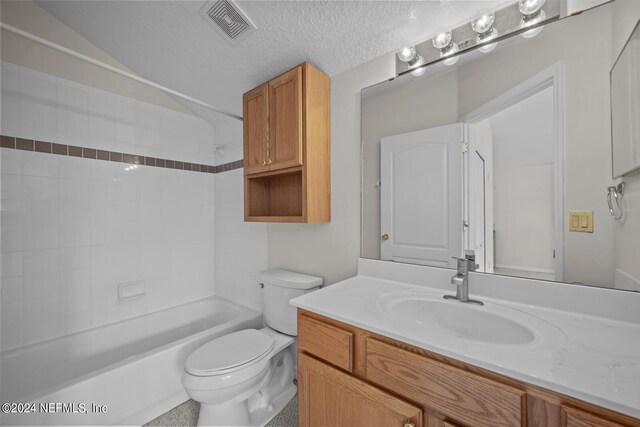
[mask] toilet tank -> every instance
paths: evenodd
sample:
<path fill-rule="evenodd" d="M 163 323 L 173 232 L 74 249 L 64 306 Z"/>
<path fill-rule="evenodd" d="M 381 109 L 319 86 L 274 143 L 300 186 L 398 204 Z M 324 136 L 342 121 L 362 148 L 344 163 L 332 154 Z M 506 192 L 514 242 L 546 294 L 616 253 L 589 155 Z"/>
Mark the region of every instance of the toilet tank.
<path fill-rule="evenodd" d="M 322 278 L 306 275 L 290 271 L 279 269 L 274 269 L 261 272 L 260 277 L 264 286 L 263 293 L 263 314 L 265 322 L 271 328 L 288 335 L 297 336 L 297 323 L 296 308 L 290 305 L 289 301 L 294 298 L 317 289 L 324 283 Z"/>

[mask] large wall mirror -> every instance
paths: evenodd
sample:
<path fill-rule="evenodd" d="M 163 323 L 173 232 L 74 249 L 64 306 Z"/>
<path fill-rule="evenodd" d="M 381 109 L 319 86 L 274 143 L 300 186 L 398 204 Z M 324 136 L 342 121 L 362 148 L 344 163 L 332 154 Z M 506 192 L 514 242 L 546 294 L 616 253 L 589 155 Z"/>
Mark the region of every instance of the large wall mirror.
<path fill-rule="evenodd" d="M 362 257 L 455 269 L 455 257 L 473 249 L 480 272 L 630 290 L 640 291 L 640 171 L 620 176 L 612 170 L 612 68 L 627 45 L 633 47 L 624 76 L 636 86 L 639 77 L 637 44 L 632 35 L 640 17 L 640 0 L 617 0 L 546 25 L 535 37 L 514 36 L 501 40 L 494 50 L 484 53 L 477 49 L 463 53 L 453 65 L 450 60 L 429 65 L 420 77 L 407 73 L 363 90 L 361 99 L 362 153 Z M 607 200 L 607 189 L 617 188 L 613 195 L 613 217 Z"/>

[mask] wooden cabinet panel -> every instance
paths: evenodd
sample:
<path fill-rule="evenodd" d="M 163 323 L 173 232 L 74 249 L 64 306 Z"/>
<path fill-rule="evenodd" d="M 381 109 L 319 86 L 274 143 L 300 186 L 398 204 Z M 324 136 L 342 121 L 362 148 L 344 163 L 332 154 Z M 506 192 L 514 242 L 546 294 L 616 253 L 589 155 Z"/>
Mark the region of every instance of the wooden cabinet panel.
<path fill-rule="evenodd" d="M 561 426 L 566 427 L 625 427 L 624 425 L 599 417 L 590 413 L 566 406 L 561 406 L 561 420 L 562 418 Z"/>
<path fill-rule="evenodd" d="M 366 343 L 366 378 L 372 382 L 401 395 L 410 396 L 412 400 L 432 409 L 436 412 L 467 425 L 492 427 L 505 426 L 518 426 L 523 425 L 524 392 L 477 375 L 368 337 Z"/>
<path fill-rule="evenodd" d="M 245 215 L 245 221 L 274 222 L 329 222 L 331 201 L 330 132 L 330 79 L 318 69 L 306 62 L 245 94 L 243 98 L 244 118 Z M 289 175 L 281 180 L 279 175 Z"/>
<path fill-rule="evenodd" d="M 298 362 L 299 423 L 301 427 L 329 426 L 334 427 L 346 426 L 350 427 L 359 426 L 402 427 L 406 424 L 410 424 L 416 427 L 422 427 L 422 410 L 415 406 L 382 391 L 354 377 L 304 354 L 300 354 Z"/>
<path fill-rule="evenodd" d="M 347 371 L 352 372 L 352 357 L 353 333 L 341 329 L 315 320 L 305 316 L 298 316 L 298 345 L 299 351 L 304 351 L 314 355 L 338 367 Z"/>
<path fill-rule="evenodd" d="M 243 95 L 243 114 L 244 150 L 244 169 L 246 174 L 263 172 L 269 169 L 267 162 L 268 120 L 268 84 L 264 84 Z"/>
<path fill-rule="evenodd" d="M 302 111 L 302 67 L 298 67 L 269 82 L 269 136 L 267 149 L 269 170 L 283 169 L 302 165 L 302 147 L 303 135 L 302 126 L 303 122 Z"/>

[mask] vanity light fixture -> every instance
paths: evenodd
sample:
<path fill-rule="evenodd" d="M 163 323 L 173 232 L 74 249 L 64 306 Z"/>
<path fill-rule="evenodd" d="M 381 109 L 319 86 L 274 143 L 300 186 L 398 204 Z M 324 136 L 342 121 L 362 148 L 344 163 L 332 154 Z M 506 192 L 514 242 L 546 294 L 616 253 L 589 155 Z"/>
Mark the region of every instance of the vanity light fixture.
<path fill-rule="evenodd" d="M 546 17 L 544 10 L 541 10 L 547 0 L 519 0 L 518 6 L 522 16 L 520 24 L 521 29 L 533 26 L 543 21 Z M 523 38 L 532 38 L 538 35 L 543 30 L 543 25 L 521 33 Z"/>
<path fill-rule="evenodd" d="M 483 45 L 479 49 L 482 53 L 487 53 L 493 50 L 497 46 L 497 42 L 486 44 L 491 40 L 495 39 L 499 34 L 497 29 L 493 25 L 495 21 L 495 12 L 484 12 L 475 17 L 471 23 L 472 30 L 477 33 L 476 40 L 476 44 Z"/>
<path fill-rule="evenodd" d="M 452 40 L 452 35 L 451 31 L 441 31 L 432 39 L 432 43 L 435 48 L 440 50 L 440 58 L 448 58 L 442 62 L 448 66 L 455 64 L 459 58 L 456 54 L 459 50 L 459 46 L 454 42 Z"/>

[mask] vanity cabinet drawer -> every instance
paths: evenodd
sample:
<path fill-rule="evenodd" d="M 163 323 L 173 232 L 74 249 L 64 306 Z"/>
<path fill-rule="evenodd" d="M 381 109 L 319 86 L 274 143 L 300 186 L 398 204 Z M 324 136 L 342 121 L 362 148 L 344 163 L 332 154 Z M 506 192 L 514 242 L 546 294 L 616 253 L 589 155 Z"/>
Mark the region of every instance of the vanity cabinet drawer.
<path fill-rule="evenodd" d="M 423 405 L 444 416 L 466 425 L 491 427 L 506 426 L 523 426 L 523 419 L 525 392 L 426 357 L 383 342 L 374 338 L 366 338 L 366 379 L 402 396 L 406 396 L 416 403 Z"/>
<path fill-rule="evenodd" d="M 349 372 L 353 372 L 353 347 L 354 333 L 340 328 L 311 318 L 303 315 L 298 316 L 298 349 L 313 355 Z"/>
<path fill-rule="evenodd" d="M 597 416 L 584 411 L 573 408 L 572 407 L 562 406 L 561 409 L 561 426 L 564 427 L 625 427 L 625 425 L 601 418 Z"/>

